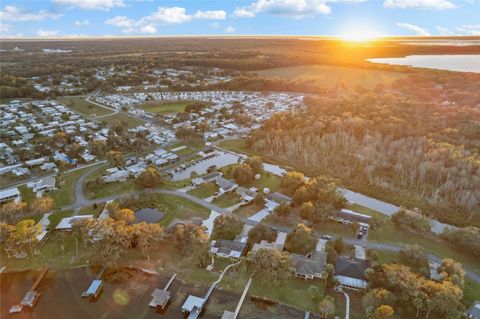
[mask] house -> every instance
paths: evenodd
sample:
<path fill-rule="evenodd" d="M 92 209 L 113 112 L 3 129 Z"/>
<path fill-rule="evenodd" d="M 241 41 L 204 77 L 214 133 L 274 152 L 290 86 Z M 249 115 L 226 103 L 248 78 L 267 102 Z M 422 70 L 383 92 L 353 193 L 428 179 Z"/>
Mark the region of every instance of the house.
<path fill-rule="evenodd" d="M 367 260 L 363 260 L 342 256 L 336 257 L 335 272 L 335 276 L 338 281 L 340 286 L 347 288 L 354 289 L 366 289 L 367 285 L 365 274 L 365 270 L 370 267 L 370 262 Z"/>
<path fill-rule="evenodd" d="M 284 245 L 287 237 L 287 233 L 283 232 L 279 232 L 275 241 L 276 242 L 268 242 L 264 240 L 263 240 L 259 243 L 255 243 L 251 251 L 255 252 L 259 249 L 276 249 L 280 251 L 283 251 Z"/>
<path fill-rule="evenodd" d="M 222 173 L 218 172 L 214 172 L 207 174 L 202 177 L 204 183 L 209 182 L 214 182 L 218 179 L 222 177 Z"/>
<path fill-rule="evenodd" d="M 248 202 L 250 202 L 254 200 L 256 196 L 256 192 L 241 186 L 238 186 L 235 191 L 241 197 L 243 201 Z"/>
<path fill-rule="evenodd" d="M 305 279 L 324 278 L 325 276 L 326 254 L 322 252 L 314 252 L 310 259 L 309 257 L 297 254 L 291 254 L 291 259 L 294 266 L 290 269 L 294 273 L 296 277 L 301 277 Z"/>
<path fill-rule="evenodd" d="M 14 200 L 17 204 L 21 199 L 21 194 L 18 188 L 10 188 L 12 189 L 1 190 L 0 193 L 0 203 L 6 202 L 12 200 Z"/>
<path fill-rule="evenodd" d="M 371 216 L 359 213 L 356 212 L 348 209 L 342 209 L 341 211 L 337 213 L 338 217 L 348 221 L 366 224 L 368 225 L 371 222 L 372 218 Z"/>
<path fill-rule="evenodd" d="M 219 193 L 222 194 L 235 190 L 238 186 L 238 185 L 233 182 L 222 177 L 219 178 L 215 180 L 216 183 L 218 187 L 219 185 Z"/>
<path fill-rule="evenodd" d="M 275 193 L 267 194 L 265 197 L 269 200 L 274 202 L 280 205 L 280 204 L 289 203 L 292 201 L 292 198 L 279 192 L 273 192 Z"/>
<path fill-rule="evenodd" d="M 121 182 L 125 182 L 129 178 L 129 174 L 128 171 L 124 170 L 118 170 L 108 175 L 103 176 L 105 183 Z"/>
<path fill-rule="evenodd" d="M 32 190 L 34 193 L 39 192 L 50 191 L 55 189 L 55 186 L 56 182 L 54 177 L 46 177 L 30 184 L 27 184 L 27 186 L 31 186 Z"/>
<path fill-rule="evenodd" d="M 55 229 L 58 230 L 62 230 L 71 231 L 74 224 L 76 222 L 84 220 L 89 220 L 93 219 L 93 215 L 76 215 L 76 216 L 64 218 L 62 219 Z"/>
<path fill-rule="evenodd" d="M 468 318 L 476 319 L 480 319 L 480 300 L 476 300 L 468 309 L 465 313 L 465 316 Z"/>
<path fill-rule="evenodd" d="M 248 237 L 247 236 L 237 235 L 234 240 L 225 240 L 221 239 L 215 240 L 211 242 L 211 253 L 219 257 L 235 259 L 239 259 L 243 254 L 245 250 L 247 245 L 247 241 Z"/>

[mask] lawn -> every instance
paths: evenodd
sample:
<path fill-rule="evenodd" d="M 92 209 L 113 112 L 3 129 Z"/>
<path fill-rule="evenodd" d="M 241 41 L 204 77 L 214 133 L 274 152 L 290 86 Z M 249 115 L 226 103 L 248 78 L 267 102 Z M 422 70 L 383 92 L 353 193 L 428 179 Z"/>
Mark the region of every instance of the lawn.
<path fill-rule="evenodd" d="M 240 207 L 234 211 L 235 214 L 241 216 L 248 218 L 254 215 L 264 208 L 264 206 L 262 205 L 256 204 L 252 202 L 246 205 L 244 205 Z"/>
<path fill-rule="evenodd" d="M 136 106 L 139 108 L 141 108 L 149 112 L 155 113 L 159 113 L 163 114 L 183 112 L 185 111 L 185 107 L 189 104 L 193 102 L 189 101 L 170 101 L 164 102 L 154 101 L 150 101 L 143 104 Z"/>
<path fill-rule="evenodd" d="M 335 85 L 343 84 L 352 89 L 359 85 L 369 89 L 373 88 L 378 84 L 388 84 L 397 79 L 404 77 L 405 74 L 397 72 L 378 70 L 374 70 L 363 68 L 356 68 L 325 65 L 302 65 L 300 66 L 286 67 L 255 71 L 261 76 L 272 78 L 282 78 L 292 80 L 307 80 L 314 81 L 321 85 L 328 87 Z"/>
<path fill-rule="evenodd" d="M 126 126 L 128 128 L 133 128 L 143 124 L 145 123 L 143 121 L 128 115 L 121 113 L 116 113 L 118 114 L 114 114 L 103 117 L 99 119 L 98 120 L 107 124 L 107 125 L 111 125 L 116 122 L 120 122 Z"/>
<path fill-rule="evenodd" d="M 156 194 L 156 204 L 161 207 L 164 211 L 165 215 L 160 222 L 161 226 L 167 227 L 174 219 L 178 219 L 187 220 L 193 217 L 199 217 L 203 219 L 207 218 L 211 212 L 206 208 L 188 200 L 178 196 L 165 194 Z"/>
<path fill-rule="evenodd" d="M 211 182 L 207 182 L 209 183 L 204 183 L 202 184 L 198 187 L 192 190 L 188 191 L 188 194 L 192 195 L 199 198 L 206 198 L 213 195 L 218 191 L 218 187 L 215 183 Z"/>
<path fill-rule="evenodd" d="M 216 198 L 212 201 L 212 204 L 222 208 L 227 208 L 239 203 L 240 203 L 241 199 L 239 195 L 236 192 L 233 191 L 226 193 Z"/>
<path fill-rule="evenodd" d="M 251 151 L 250 153 L 246 148 L 244 139 L 231 139 L 220 142 L 218 145 L 218 147 L 235 152 L 244 154 L 251 155 Z"/>
<path fill-rule="evenodd" d="M 265 188 L 269 188 L 271 192 L 275 192 L 280 190 L 281 177 L 275 175 L 268 172 L 260 173 L 260 178 L 257 180 L 253 180 L 253 181 L 242 186 L 249 188 L 254 187 L 261 191 Z M 236 168 L 240 164 L 233 164 L 224 167 L 218 170 L 223 174 L 225 179 L 233 179 L 234 172 Z"/>
<path fill-rule="evenodd" d="M 84 99 L 85 98 L 79 97 L 66 97 L 62 98 L 58 98 L 57 100 L 72 110 L 87 116 L 98 116 L 110 114 L 114 112 L 113 110 L 110 110 L 89 102 Z"/>
<path fill-rule="evenodd" d="M 26 187 L 26 185 L 21 185 L 23 186 L 18 187 L 20 192 L 21 192 L 22 197 L 22 201 L 29 205 L 30 204 L 36 199 L 36 195 L 37 194 L 33 193 L 32 189 Z"/>

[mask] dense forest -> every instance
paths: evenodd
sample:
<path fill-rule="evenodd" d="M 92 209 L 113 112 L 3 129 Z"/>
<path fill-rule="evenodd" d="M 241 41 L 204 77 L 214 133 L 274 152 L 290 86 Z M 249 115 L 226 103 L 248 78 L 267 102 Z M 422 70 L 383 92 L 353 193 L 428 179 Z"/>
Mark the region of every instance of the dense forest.
<path fill-rule="evenodd" d="M 312 176 L 327 174 L 342 180 L 345 186 L 400 205 L 419 208 L 425 213 L 442 221 L 461 226 L 480 225 L 480 111 L 480 76 L 475 74 L 454 75 L 448 72 L 414 73 L 404 79 L 398 80 L 388 87 L 380 86 L 371 91 L 359 87 L 357 92 L 338 97 L 320 96 L 306 98 L 307 108 L 303 113 L 280 113 L 268 120 L 261 129 L 253 134 L 247 144 L 256 151 L 302 169 Z"/>

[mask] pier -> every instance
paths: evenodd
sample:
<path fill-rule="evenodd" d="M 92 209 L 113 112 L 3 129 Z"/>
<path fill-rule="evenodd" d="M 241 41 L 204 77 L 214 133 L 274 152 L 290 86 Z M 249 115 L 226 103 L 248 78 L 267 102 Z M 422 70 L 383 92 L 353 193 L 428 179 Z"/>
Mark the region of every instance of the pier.
<path fill-rule="evenodd" d="M 163 289 L 155 289 L 152 294 L 152 299 L 150 303 L 149 304 L 150 307 L 156 308 L 160 307 L 161 309 L 165 309 L 164 308 L 170 299 L 171 295 L 168 289 L 173 282 L 176 277 L 176 273 L 175 272 Z"/>
<path fill-rule="evenodd" d="M 237 318 L 244 301 L 250 287 L 252 281 L 252 277 L 250 277 L 243 291 L 240 299 L 235 310 L 235 312 L 233 312 L 226 310 L 224 312 L 221 319 L 235 319 Z"/>
<path fill-rule="evenodd" d="M 95 280 L 93 280 L 91 284 L 86 291 L 83 292 L 81 296 L 82 297 L 93 299 L 97 298 L 100 294 L 103 288 L 103 282 L 101 279 L 106 269 L 106 265 L 101 271 Z"/>
<path fill-rule="evenodd" d="M 18 305 L 13 305 L 8 312 L 12 313 L 20 313 L 23 309 L 23 307 L 27 306 L 31 308 L 33 308 L 36 303 L 41 295 L 41 294 L 36 291 L 37 288 L 41 281 L 44 277 L 48 271 L 48 267 L 47 267 L 43 269 L 42 270 L 30 289 L 25 295 Z"/>

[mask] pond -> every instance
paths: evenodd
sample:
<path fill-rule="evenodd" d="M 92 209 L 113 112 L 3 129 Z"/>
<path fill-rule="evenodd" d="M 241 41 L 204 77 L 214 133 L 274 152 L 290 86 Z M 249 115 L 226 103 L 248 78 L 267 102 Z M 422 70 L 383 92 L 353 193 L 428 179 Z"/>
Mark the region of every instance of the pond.
<path fill-rule="evenodd" d="M 160 221 L 164 216 L 164 213 L 154 208 L 144 208 L 135 212 L 135 223 L 139 223 L 143 222 L 150 223 L 156 223 Z"/>
<path fill-rule="evenodd" d="M 410 55 L 402 58 L 379 58 L 367 59 L 367 61 L 392 65 L 402 65 L 425 68 L 463 72 L 471 72 L 480 73 L 480 55 Z"/>
<path fill-rule="evenodd" d="M 121 282 L 111 281 L 106 281 L 102 292 L 96 302 L 80 297 L 82 292 L 86 290 L 97 274 L 88 267 L 57 271 L 49 271 L 36 290 L 42 295 L 33 309 L 26 308 L 19 314 L 11 315 L 7 312 L 13 304 L 17 304 L 32 284 L 38 272 L 27 272 L 5 273 L 1 274 L 0 318 L 49 318 L 92 319 L 97 318 L 110 319 L 133 318 L 138 319 L 159 318 L 172 319 L 185 318 L 180 309 L 189 294 L 202 296 L 207 292 L 208 286 L 186 284 L 177 278 L 168 289 L 171 293 L 171 300 L 164 311 L 158 312 L 148 306 L 153 288 L 162 288 L 168 281 L 169 277 L 148 275 L 138 271 L 129 271 L 130 278 Z M 275 303 L 267 305 L 253 301 L 247 297 L 239 315 L 239 319 L 256 318 L 303 318 L 303 311 Z M 210 298 L 200 318 L 205 319 L 220 318 L 225 310 L 234 311 L 237 303 L 240 298 L 239 294 L 216 289 Z"/>

